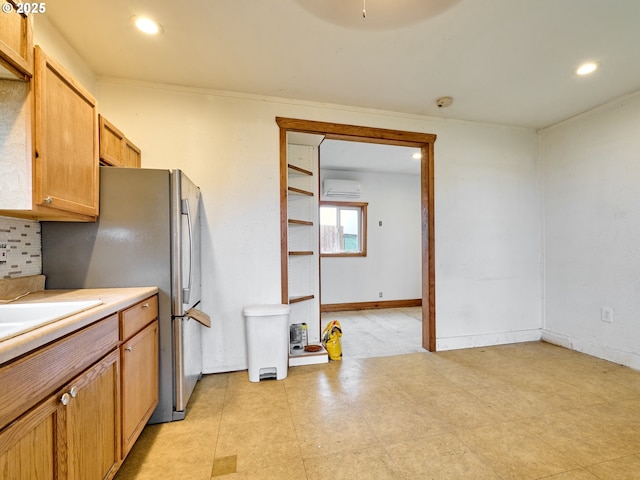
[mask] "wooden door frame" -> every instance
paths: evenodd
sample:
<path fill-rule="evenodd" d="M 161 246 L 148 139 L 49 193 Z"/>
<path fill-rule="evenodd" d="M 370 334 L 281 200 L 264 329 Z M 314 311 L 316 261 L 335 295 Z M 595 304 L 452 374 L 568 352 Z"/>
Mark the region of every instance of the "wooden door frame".
<path fill-rule="evenodd" d="M 434 143 L 437 135 L 422 133 L 349 125 L 280 117 L 276 117 L 276 122 L 280 129 L 280 188 L 281 232 L 281 275 L 282 303 L 288 303 L 288 261 L 287 228 L 287 132 L 296 132 L 321 135 L 329 139 L 402 146 L 420 148 L 422 156 L 421 161 L 421 225 L 422 271 L 422 346 L 429 351 L 436 351 L 435 298 L 435 245 L 434 222 Z"/>

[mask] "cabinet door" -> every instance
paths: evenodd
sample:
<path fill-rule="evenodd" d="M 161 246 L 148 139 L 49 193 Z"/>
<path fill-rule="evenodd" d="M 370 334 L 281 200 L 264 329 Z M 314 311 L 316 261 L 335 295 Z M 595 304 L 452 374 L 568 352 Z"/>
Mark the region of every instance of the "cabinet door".
<path fill-rule="evenodd" d="M 65 428 L 66 456 L 61 462 L 60 478 L 67 478 L 71 480 L 100 480 L 112 478 L 120 464 L 119 393 L 119 352 L 115 350 L 75 380 L 69 383 L 63 395 L 67 394 L 66 405 L 62 410 L 63 422 Z"/>
<path fill-rule="evenodd" d="M 0 67 L 2 67 L 10 74 L 22 79 L 27 80 L 32 77 L 33 71 L 32 24 L 30 18 L 26 15 L 17 13 L 14 1 L 0 0 L 3 12 L 0 16 Z M 0 68 L 0 77 L 5 76 L 3 70 L 4 69 Z M 12 10 L 7 12 L 10 4 Z"/>
<path fill-rule="evenodd" d="M 34 204 L 73 213 L 96 217 L 98 213 L 98 179 L 99 171 L 98 148 L 98 121 L 96 100 L 81 86 L 56 62 L 45 54 L 40 48 L 36 46 L 34 83 L 35 91 L 35 115 Z"/>
<path fill-rule="evenodd" d="M 123 162 L 123 166 L 129 168 L 141 168 L 141 150 L 129 140 L 125 138 L 125 148 Z"/>
<path fill-rule="evenodd" d="M 56 468 L 57 464 L 56 451 L 60 451 L 64 444 L 58 444 L 58 425 L 61 411 L 58 397 L 52 397 L 21 417 L 6 428 L 0 434 L 0 473 L 3 480 L 52 480 L 60 478 L 56 474 Z"/>
<path fill-rule="evenodd" d="M 122 390 L 122 446 L 123 458 L 127 455 L 136 440 L 158 404 L 158 324 L 157 319 L 121 346 Z"/>
<path fill-rule="evenodd" d="M 112 166 L 122 166 L 123 162 L 125 138 L 124 134 L 103 116 L 99 114 L 99 155 L 100 159 L 104 164 Z"/>

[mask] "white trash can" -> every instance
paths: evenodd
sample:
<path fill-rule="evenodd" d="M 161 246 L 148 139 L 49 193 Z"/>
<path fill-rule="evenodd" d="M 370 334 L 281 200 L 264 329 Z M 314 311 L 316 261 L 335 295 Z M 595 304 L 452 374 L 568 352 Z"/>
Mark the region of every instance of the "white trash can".
<path fill-rule="evenodd" d="M 289 340 L 289 321 L 290 305 L 273 304 L 271 305 L 262 305 L 248 306 L 243 309 L 246 323 L 247 352 L 249 381 L 258 382 L 263 379 L 275 378 L 281 380 L 287 378 L 288 368 Z"/>

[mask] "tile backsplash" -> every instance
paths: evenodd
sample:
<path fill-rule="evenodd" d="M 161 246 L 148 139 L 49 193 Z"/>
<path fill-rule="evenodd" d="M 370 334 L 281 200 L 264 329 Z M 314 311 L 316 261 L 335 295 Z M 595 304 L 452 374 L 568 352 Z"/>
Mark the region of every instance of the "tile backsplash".
<path fill-rule="evenodd" d="M 0 278 L 11 278 L 22 277 L 32 275 L 38 275 L 42 273 L 41 230 L 40 223 L 36 221 L 6 217 L 0 216 L 0 247 L 6 246 L 6 262 L 0 261 Z"/>

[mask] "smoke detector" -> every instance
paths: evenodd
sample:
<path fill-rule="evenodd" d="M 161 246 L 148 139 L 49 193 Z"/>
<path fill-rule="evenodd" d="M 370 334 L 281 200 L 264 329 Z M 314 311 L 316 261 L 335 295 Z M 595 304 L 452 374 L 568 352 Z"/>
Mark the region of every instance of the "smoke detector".
<path fill-rule="evenodd" d="M 436 104 L 438 108 L 445 108 L 451 106 L 453 102 L 453 98 L 449 96 L 443 96 L 445 97 L 441 97 L 436 100 Z"/>

